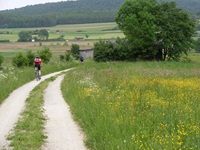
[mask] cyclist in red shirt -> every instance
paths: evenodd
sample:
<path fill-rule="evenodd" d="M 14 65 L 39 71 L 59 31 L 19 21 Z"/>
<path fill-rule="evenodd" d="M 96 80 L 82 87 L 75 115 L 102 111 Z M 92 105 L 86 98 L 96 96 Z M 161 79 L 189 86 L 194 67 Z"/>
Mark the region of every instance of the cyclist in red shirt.
<path fill-rule="evenodd" d="M 35 70 L 38 69 L 39 71 L 39 76 L 41 76 L 41 70 L 42 60 L 37 56 L 34 60 L 34 64 Z"/>

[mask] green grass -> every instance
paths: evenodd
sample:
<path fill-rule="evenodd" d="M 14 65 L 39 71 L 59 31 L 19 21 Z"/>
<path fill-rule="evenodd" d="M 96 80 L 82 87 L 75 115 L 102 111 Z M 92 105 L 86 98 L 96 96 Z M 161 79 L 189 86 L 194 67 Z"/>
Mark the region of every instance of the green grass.
<path fill-rule="evenodd" d="M 199 149 L 200 143 L 200 123 L 199 119 L 200 113 L 200 91 L 200 62 L 193 58 L 191 62 L 140 62 L 132 63 L 126 62 L 122 63 L 101 63 L 87 62 L 75 70 L 68 72 L 62 84 L 62 92 L 73 113 L 75 119 L 80 124 L 87 136 L 87 146 L 92 149 L 99 150 L 112 150 L 121 149 L 125 150 L 134 149 Z"/>
<path fill-rule="evenodd" d="M 7 31 L 11 33 L 12 34 L 0 34 L 0 40 L 4 40 L 6 39 L 12 41 L 10 42 L 15 42 L 17 41 L 19 37 L 18 36 L 19 32 L 24 31 L 31 31 L 43 29 L 47 29 L 50 31 L 49 34 L 49 39 L 53 39 L 57 38 L 61 35 L 64 35 L 66 40 L 74 40 L 74 38 L 78 36 L 85 37 L 86 34 L 90 35 L 89 36 L 88 40 L 93 39 L 102 39 L 106 37 L 106 39 L 117 38 L 118 36 L 123 37 L 124 37 L 123 33 L 119 30 L 111 30 L 117 26 L 118 25 L 114 22 L 110 22 L 112 23 L 102 23 L 84 24 L 66 25 L 60 25 L 52 27 L 40 28 L 22 28 L 0 29 L 0 32 Z M 33 37 L 35 36 L 34 34 Z"/>
<path fill-rule="evenodd" d="M 7 139 L 11 141 L 10 146 L 15 150 L 24 150 L 31 149 L 33 150 L 40 149 L 46 138 L 44 131 L 44 126 L 46 118 L 44 117 L 42 108 L 44 103 L 43 96 L 43 91 L 47 88 L 49 81 L 51 81 L 55 79 L 53 77 L 41 83 L 36 87 L 34 89 L 30 94 L 29 98 L 26 101 L 26 108 L 21 115 L 20 119 L 17 123 L 14 129 Z"/>
<path fill-rule="evenodd" d="M 18 52 L 0 52 L 0 55 L 4 57 L 12 57 L 16 56 Z"/>
<path fill-rule="evenodd" d="M 90 60 L 85 60 L 83 65 L 79 65 L 76 69 L 66 73 L 65 79 L 62 84 L 62 90 L 64 98 L 69 105 L 75 119 L 82 128 L 86 135 L 87 140 L 86 145 L 91 149 L 103 150 L 107 149 L 111 150 L 120 149 L 126 150 L 131 149 L 198 149 L 200 143 L 199 116 L 200 109 L 199 105 L 200 73 L 200 66 L 199 55 L 192 54 L 190 62 L 124 62 L 102 63 L 96 63 Z M 32 92 L 26 102 L 26 108 L 14 131 L 8 138 L 11 142 L 11 146 L 15 149 L 40 149 L 46 137 L 43 130 L 45 119 L 42 115 L 41 108 L 43 104 L 42 92 L 47 86 L 49 80 L 36 87 Z M 59 70 L 67 64 L 59 63 L 46 65 L 45 64 L 43 73 L 52 72 L 57 69 Z M 22 73 L 25 77 L 29 75 Z M 8 71 L 12 72 L 11 67 Z M 13 68 L 16 72 L 15 75 L 19 73 Z"/>

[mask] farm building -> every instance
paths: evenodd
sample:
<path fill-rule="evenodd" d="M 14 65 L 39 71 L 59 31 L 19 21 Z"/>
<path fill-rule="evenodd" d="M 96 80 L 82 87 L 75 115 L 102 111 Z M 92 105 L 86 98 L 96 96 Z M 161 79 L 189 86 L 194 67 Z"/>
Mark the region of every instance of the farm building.
<path fill-rule="evenodd" d="M 81 55 L 85 58 L 93 58 L 93 49 L 82 49 L 84 50 L 80 50 L 80 55 Z"/>
<path fill-rule="evenodd" d="M 93 49 L 81 49 L 79 50 L 80 54 L 81 55 L 85 58 L 93 58 Z M 70 50 L 66 50 L 66 52 L 70 52 Z"/>

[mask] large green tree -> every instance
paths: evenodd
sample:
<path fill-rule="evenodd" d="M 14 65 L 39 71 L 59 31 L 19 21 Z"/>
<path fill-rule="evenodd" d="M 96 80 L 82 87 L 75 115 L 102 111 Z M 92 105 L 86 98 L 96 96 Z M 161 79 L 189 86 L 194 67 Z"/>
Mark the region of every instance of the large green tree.
<path fill-rule="evenodd" d="M 48 40 L 49 34 L 49 32 L 45 29 L 41 29 L 38 34 L 39 39 L 42 40 Z"/>
<path fill-rule="evenodd" d="M 26 31 L 21 31 L 21 33 L 20 31 L 18 35 L 19 37 L 18 41 L 21 42 L 30 42 L 32 38 L 32 34 L 30 32 Z"/>
<path fill-rule="evenodd" d="M 159 30 L 158 31 L 157 38 L 160 42 L 161 41 L 158 45 L 158 52 L 160 55 L 163 51 L 164 60 L 166 57 L 174 59 L 179 59 L 182 53 L 187 54 L 187 53 L 194 45 L 194 41 L 192 37 L 195 33 L 195 21 L 194 21 L 190 18 L 189 14 L 176 7 L 176 3 L 174 2 L 166 3 L 168 2 L 162 2 L 164 3 L 160 3 L 157 7 L 157 11 L 158 10 L 156 15 L 158 16 L 157 19 L 156 24 Z"/>
<path fill-rule="evenodd" d="M 72 44 L 70 51 L 71 51 L 72 56 L 76 59 L 78 59 L 80 55 L 80 46 L 76 44 Z"/>
<path fill-rule="evenodd" d="M 129 51 L 132 51 L 132 58 L 149 59 L 165 60 L 167 56 L 170 59 L 178 59 L 181 55 L 183 53 L 187 54 L 188 51 L 192 46 L 193 41 L 191 37 L 195 32 L 195 21 L 191 20 L 189 15 L 180 9 L 176 7 L 176 3 L 172 2 L 165 2 L 159 3 L 155 0 L 126 0 L 126 1 L 119 10 L 118 14 L 115 19 L 119 27 L 124 33 L 130 44 L 129 47 Z"/>

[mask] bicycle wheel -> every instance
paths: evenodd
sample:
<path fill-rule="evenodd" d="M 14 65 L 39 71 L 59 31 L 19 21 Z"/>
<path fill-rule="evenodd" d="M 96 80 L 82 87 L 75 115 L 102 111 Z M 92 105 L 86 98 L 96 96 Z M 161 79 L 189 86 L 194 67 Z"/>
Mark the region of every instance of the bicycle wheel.
<path fill-rule="evenodd" d="M 36 79 L 37 81 L 40 80 L 39 70 L 37 68 L 36 73 Z"/>

